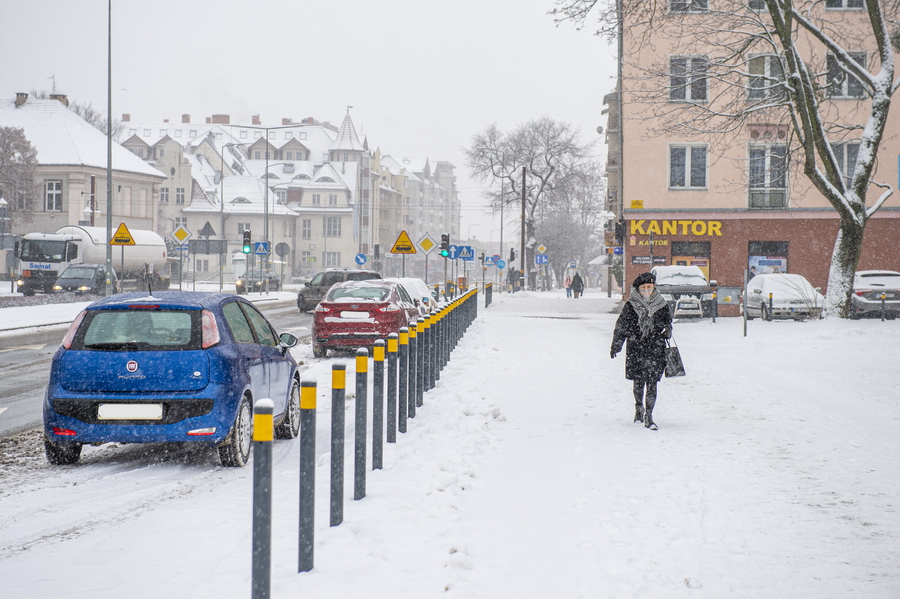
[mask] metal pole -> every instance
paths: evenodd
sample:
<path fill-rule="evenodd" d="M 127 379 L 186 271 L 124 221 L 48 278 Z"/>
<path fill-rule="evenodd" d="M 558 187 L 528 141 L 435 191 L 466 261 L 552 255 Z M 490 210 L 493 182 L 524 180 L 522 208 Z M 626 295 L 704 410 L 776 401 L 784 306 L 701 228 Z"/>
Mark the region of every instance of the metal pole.
<path fill-rule="evenodd" d="M 356 353 L 356 375 L 355 420 L 354 483 L 354 500 L 360 500 L 366 496 L 366 437 L 367 403 L 368 351 L 364 348 L 359 348 Z"/>
<path fill-rule="evenodd" d="M 373 470 L 382 468 L 383 464 L 384 420 L 384 375 L 385 341 L 380 339 L 375 342 L 373 350 L 373 417 L 372 430 L 373 434 L 372 465 Z"/>
<path fill-rule="evenodd" d="M 298 572 L 308 572 L 314 567 L 314 523 L 315 483 L 316 411 L 317 385 L 315 381 L 301 381 L 300 425 L 300 458 L 299 487 L 299 531 L 298 554 Z"/>
<path fill-rule="evenodd" d="M 336 526 L 342 523 L 343 517 L 344 470 L 344 414 L 345 398 L 346 364 L 334 364 L 332 368 L 331 461 L 330 526 Z"/>
<path fill-rule="evenodd" d="M 271 584 L 271 541 L 272 519 L 272 447 L 274 428 L 273 424 L 274 402 L 270 399 L 259 399 L 254 406 L 253 431 L 253 500 L 252 523 L 252 557 L 251 594 L 252 599 L 269 599 Z"/>
<path fill-rule="evenodd" d="M 107 120 L 107 204 L 106 227 L 106 263 L 107 273 L 113 272 L 112 255 L 112 247 L 109 243 L 112 239 L 112 116 L 112 101 L 111 97 L 112 91 L 111 58 L 111 10 L 112 0 L 109 0 L 108 5 L 108 97 Z M 111 275 L 107 280 L 105 293 L 108 297 L 114 293 Z"/>

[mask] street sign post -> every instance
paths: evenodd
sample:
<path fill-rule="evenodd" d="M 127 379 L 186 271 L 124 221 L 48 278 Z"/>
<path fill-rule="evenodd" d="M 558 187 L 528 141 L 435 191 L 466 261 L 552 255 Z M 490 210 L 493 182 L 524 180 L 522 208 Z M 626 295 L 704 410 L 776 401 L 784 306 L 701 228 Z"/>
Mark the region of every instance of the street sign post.
<path fill-rule="evenodd" d="M 355 258 L 356 263 L 361 266 L 365 264 L 367 260 L 367 256 L 363 253 L 358 253 Z"/>

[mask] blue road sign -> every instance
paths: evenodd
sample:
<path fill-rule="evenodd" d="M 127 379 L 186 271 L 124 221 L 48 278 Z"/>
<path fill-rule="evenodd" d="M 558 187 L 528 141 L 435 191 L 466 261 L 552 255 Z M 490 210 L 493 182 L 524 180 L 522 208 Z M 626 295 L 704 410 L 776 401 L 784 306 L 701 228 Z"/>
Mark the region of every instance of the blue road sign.
<path fill-rule="evenodd" d="M 616 255 L 622 255 L 623 253 L 623 248 L 621 247 L 614 247 L 614 252 L 612 252 Z"/>
<path fill-rule="evenodd" d="M 484 260 L 484 266 L 491 266 L 495 265 L 495 261 L 494 256 L 486 256 Z"/>
<path fill-rule="evenodd" d="M 367 259 L 366 255 L 363 253 L 358 253 L 355 258 L 356 263 L 359 265 L 363 265 L 366 263 Z"/>
<path fill-rule="evenodd" d="M 496 260 L 496 264 L 499 269 L 503 269 L 506 265 L 506 261 L 505 261 L 501 259 L 497 261 Z"/>
<path fill-rule="evenodd" d="M 536 254 L 535 257 L 535 264 L 541 265 L 544 264 L 548 264 L 549 262 L 549 256 L 545 254 Z"/>
<path fill-rule="evenodd" d="M 459 257 L 460 247 L 455 245 L 448 245 L 448 258 L 452 259 L 456 259 Z"/>
<path fill-rule="evenodd" d="M 475 256 L 474 248 L 471 246 L 460 246 L 459 257 L 460 258 L 465 261 L 473 261 Z"/>
<path fill-rule="evenodd" d="M 254 242 L 254 255 L 265 255 L 269 254 L 269 246 L 268 242 L 259 241 L 261 242 Z"/>

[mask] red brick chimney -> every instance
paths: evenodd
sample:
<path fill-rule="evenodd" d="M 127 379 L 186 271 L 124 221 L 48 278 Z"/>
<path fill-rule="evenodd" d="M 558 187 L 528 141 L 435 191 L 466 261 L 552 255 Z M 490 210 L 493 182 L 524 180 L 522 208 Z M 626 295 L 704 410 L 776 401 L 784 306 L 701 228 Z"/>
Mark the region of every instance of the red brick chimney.
<path fill-rule="evenodd" d="M 222 114 L 212 115 L 212 124 L 230 124 L 230 115 Z"/>
<path fill-rule="evenodd" d="M 62 94 L 51 94 L 49 99 L 57 100 L 63 104 L 63 105 L 68 107 L 69 106 L 69 102 L 66 95 Z"/>
<path fill-rule="evenodd" d="M 22 93 L 16 93 L 15 105 L 17 108 L 22 106 L 27 100 L 29 95 L 28 93 Z"/>
<path fill-rule="evenodd" d="M 123 113 L 122 116 L 122 122 L 130 122 L 131 118 L 130 119 L 131 115 L 126 113 Z"/>
<path fill-rule="evenodd" d="M 182 123 L 190 123 L 190 115 L 188 114 L 183 114 L 182 117 Z"/>
<path fill-rule="evenodd" d="M 210 117 L 206 117 L 206 124 L 211 124 L 212 122 L 212 118 Z"/>
<path fill-rule="evenodd" d="M 290 118 L 282 118 L 282 124 L 283 126 L 292 125 L 293 123 L 292 119 Z"/>
<path fill-rule="evenodd" d="M 259 115 L 253 115 L 252 118 L 252 124 L 255 125 L 261 125 L 261 123 Z"/>

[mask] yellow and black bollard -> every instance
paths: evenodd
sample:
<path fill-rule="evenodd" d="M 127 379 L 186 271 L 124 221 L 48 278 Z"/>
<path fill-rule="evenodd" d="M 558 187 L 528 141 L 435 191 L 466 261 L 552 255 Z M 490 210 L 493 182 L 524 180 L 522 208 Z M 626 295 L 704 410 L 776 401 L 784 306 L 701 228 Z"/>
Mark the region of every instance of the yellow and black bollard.
<path fill-rule="evenodd" d="M 356 355 L 356 369 L 355 426 L 355 442 L 354 455 L 355 459 L 354 470 L 354 499 L 359 500 L 365 497 L 366 493 L 366 443 L 367 395 L 368 351 L 364 348 L 358 348 Z"/>
<path fill-rule="evenodd" d="M 408 364 L 409 348 L 408 344 L 409 334 L 409 329 L 406 327 L 402 327 L 399 332 L 398 345 L 398 429 L 400 433 L 407 433 L 408 390 L 409 388 L 408 381 Z"/>
<path fill-rule="evenodd" d="M 397 432 L 397 383 L 398 339 L 399 335 L 396 333 L 390 333 L 387 342 L 387 356 L 388 360 L 387 377 L 387 416 L 386 439 L 387 443 L 395 443 Z"/>
<path fill-rule="evenodd" d="M 344 415 L 346 376 L 346 366 L 342 364 L 334 364 L 332 368 L 331 461 L 330 520 L 330 526 L 336 526 L 342 523 L 343 519 L 344 471 Z"/>
<path fill-rule="evenodd" d="M 260 399 L 254 405 L 253 428 L 252 438 L 253 442 L 253 486 L 251 598 L 256 599 L 269 599 L 271 586 L 271 542 L 272 520 L 272 446 L 274 430 L 273 418 L 274 404 L 271 399 Z"/>
<path fill-rule="evenodd" d="M 314 516 L 315 494 L 316 407 L 317 395 L 317 385 L 315 381 L 301 381 L 300 417 L 300 466 L 299 489 L 299 533 L 298 556 L 298 572 L 308 572 L 314 567 Z"/>
<path fill-rule="evenodd" d="M 384 420 L 384 375 L 385 341 L 380 339 L 375 342 L 373 349 L 373 419 L 372 430 L 373 434 L 372 449 L 372 470 L 381 469 L 383 464 Z"/>
<path fill-rule="evenodd" d="M 417 394 L 417 364 L 418 356 L 417 352 L 418 338 L 417 324 L 413 323 L 409 328 L 408 377 L 408 408 L 407 410 L 409 418 L 415 418 L 416 414 Z"/>

